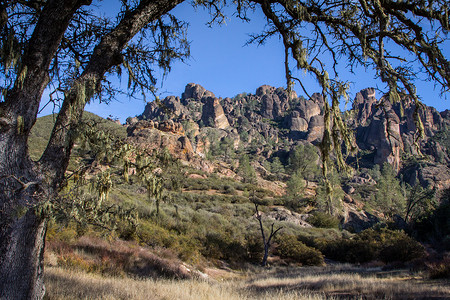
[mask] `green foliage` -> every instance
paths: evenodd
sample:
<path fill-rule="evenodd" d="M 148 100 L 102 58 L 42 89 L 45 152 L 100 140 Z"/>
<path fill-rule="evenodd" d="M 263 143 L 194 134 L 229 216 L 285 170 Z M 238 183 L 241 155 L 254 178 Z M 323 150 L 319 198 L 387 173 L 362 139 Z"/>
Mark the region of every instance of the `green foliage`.
<path fill-rule="evenodd" d="M 340 215 L 339 210 L 341 207 L 341 201 L 344 197 L 344 193 L 341 186 L 341 179 L 339 175 L 333 167 L 327 174 L 327 180 L 322 180 L 319 185 L 316 191 L 316 200 L 318 209 L 325 212 L 330 215 Z"/>
<path fill-rule="evenodd" d="M 307 221 L 308 222 L 312 225 L 319 228 L 339 228 L 340 222 L 340 221 L 337 217 L 333 216 L 330 215 L 323 212 L 318 211 L 308 218 Z"/>
<path fill-rule="evenodd" d="M 316 147 L 310 144 L 301 144 L 296 147 L 290 154 L 289 161 L 289 168 L 292 173 L 296 173 L 302 174 L 304 178 L 308 180 L 312 180 L 315 176 L 319 174 L 319 168 L 318 164 L 319 156 Z"/>
<path fill-rule="evenodd" d="M 379 253 L 380 260 L 386 263 L 401 261 L 399 262 L 405 262 L 424 257 L 425 253 L 424 247 L 419 243 L 407 235 L 402 231 L 395 231 L 383 234 L 382 235 L 382 239 L 383 244 L 382 248 Z"/>
<path fill-rule="evenodd" d="M 260 232 L 254 230 L 249 232 L 245 235 L 245 239 L 247 254 L 246 259 L 250 262 L 255 263 L 259 263 L 262 261 L 264 250 L 263 244 L 261 243 L 261 239 Z"/>
<path fill-rule="evenodd" d="M 374 203 L 375 207 L 381 211 L 387 218 L 391 218 L 395 215 L 404 215 L 406 201 L 405 200 L 404 190 L 402 188 L 399 180 L 395 177 L 395 173 L 391 165 L 386 162 L 383 166 L 381 176 L 377 183 L 377 191 L 374 198 Z"/>
<path fill-rule="evenodd" d="M 396 231 L 385 229 L 376 230 L 372 229 L 368 229 L 356 235 L 352 238 L 344 238 L 324 243 L 321 249 L 328 259 L 329 258 L 344 262 L 359 263 L 363 263 L 375 260 L 380 260 L 387 263 L 396 262 L 405 262 L 420 258 L 425 255 L 424 247 L 419 243 L 401 231 Z"/>
<path fill-rule="evenodd" d="M 303 242 L 299 241 L 296 236 L 292 235 L 282 235 L 277 238 L 277 242 L 276 253 L 281 257 L 290 259 L 295 262 L 304 265 L 312 266 L 313 265 L 324 265 L 324 258 L 322 254 L 319 250 L 306 246 Z"/>
<path fill-rule="evenodd" d="M 251 166 L 250 161 L 248 155 L 244 154 L 240 159 L 239 161 L 238 174 L 243 177 L 243 181 L 246 183 L 255 184 L 257 180 L 257 176 L 255 171 L 253 167 Z"/>
<path fill-rule="evenodd" d="M 377 164 L 375 164 L 372 169 L 367 169 L 367 173 L 376 181 L 380 181 L 379 180 L 381 177 L 381 170 L 379 165 Z"/>
<path fill-rule="evenodd" d="M 277 174 L 284 173 L 285 171 L 284 165 L 281 162 L 279 158 L 280 157 L 274 157 L 270 166 L 271 166 L 270 169 L 272 173 Z"/>
<path fill-rule="evenodd" d="M 287 186 L 286 190 L 287 192 L 287 196 L 292 198 L 297 199 L 301 197 L 306 186 L 305 181 L 301 173 L 297 171 L 297 172 L 293 173 L 290 178 L 287 182 Z"/>
<path fill-rule="evenodd" d="M 441 130 L 437 131 L 431 139 L 438 142 L 441 144 L 447 153 L 450 154 L 450 126 L 446 124 L 448 123 L 443 123 L 444 126 L 443 127 Z"/>
<path fill-rule="evenodd" d="M 437 202 L 435 197 L 436 189 L 423 188 L 419 183 L 414 186 L 409 188 L 406 203 L 405 221 L 409 223 L 413 223 L 419 220 L 428 216 L 435 210 L 437 206 Z"/>
<path fill-rule="evenodd" d="M 225 137 L 221 139 L 219 143 L 211 141 L 210 151 L 213 156 L 222 156 L 227 160 L 234 158 L 235 156 L 234 141 L 229 137 Z"/>
<path fill-rule="evenodd" d="M 108 199 L 108 196 L 111 189 L 113 185 L 113 183 L 111 179 L 110 171 L 106 170 L 105 172 L 101 172 L 100 174 L 95 177 L 95 179 L 92 184 L 92 189 L 98 194 L 98 198 L 97 207 L 101 206 L 102 203 Z"/>
<path fill-rule="evenodd" d="M 420 240 L 433 244 L 439 248 L 448 251 L 450 250 L 450 189 L 445 189 L 442 193 L 439 206 L 432 212 L 429 215 L 417 220 L 413 225 L 414 232 Z"/>
<path fill-rule="evenodd" d="M 46 115 L 48 116 L 41 117 L 36 120 L 36 122 L 32 128 L 29 139 L 29 149 L 31 158 L 35 160 L 39 159 L 44 150 L 47 145 L 54 124 L 56 120 L 56 115 Z M 87 124 L 96 127 L 98 131 L 102 131 L 107 132 L 116 138 L 122 139 L 126 137 L 126 131 L 125 127 L 110 121 L 104 119 L 96 115 L 86 111 L 83 115 L 82 123 Z M 79 148 L 75 147 L 75 152 L 77 152 Z"/>

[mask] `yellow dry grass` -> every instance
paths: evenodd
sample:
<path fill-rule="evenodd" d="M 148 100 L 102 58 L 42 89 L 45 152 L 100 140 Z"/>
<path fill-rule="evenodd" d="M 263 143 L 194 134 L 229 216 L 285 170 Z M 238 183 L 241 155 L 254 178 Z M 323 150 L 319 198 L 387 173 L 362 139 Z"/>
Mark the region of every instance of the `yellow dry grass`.
<path fill-rule="evenodd" d="M 49 300 L 84 299 L 100 299 L 104 300 L 129 299 L 181 300 L 223 300 L 254 299 L 281 300 L 306 299 L 311 300 L 324 299 L 318 295 L 310 295 L 296 291 L 289 292 L 279 291 L 269 291 L 263 294 L 255 295 L 247 290 L 245 281 L 232 281 L 220 282 L 201 280 L 156 280 L 152 279 L 144 280 L 138 280 L 130 278 L 123 278 L 103 277 L 99 275 L 66 270 L 59 268 L 48 267 L 45 273 L 47 293 L 45 299 Z"/>
<path fill-rule="evenodd" d="M 46 269 L 46 280 L 47 292 L 46 299 L 125 299 L 204 300 L 265 299 L 269 300 L 318 299 L 450 299 L 450 281 L 428 281 L 419 276 L 413 276 L 408 272 L 394 271 L 390 272 L 372 271 L 350 267 L 318 268 L 301 268 L 266 271 L 262 269 L 243 278 L 222 281 L 208 280 L 182 280 L 152 279 L 140 280 L 129 278 L 104 277 L 100 275 L 90 274 L 51 267 Z"/>

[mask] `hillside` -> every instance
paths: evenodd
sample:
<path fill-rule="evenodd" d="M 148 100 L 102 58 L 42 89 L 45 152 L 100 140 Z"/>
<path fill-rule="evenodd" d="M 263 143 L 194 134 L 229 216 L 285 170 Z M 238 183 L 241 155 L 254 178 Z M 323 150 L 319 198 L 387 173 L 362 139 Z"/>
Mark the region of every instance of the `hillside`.
<path fill-rule="evenodd" d="M 423 157 L 417 156 L 411 145 L 413 104 L 406 102 L 402 115 L 396 104 L 382 109 L 376 100 L 372 88 L 361 91 L 353 102 L 353 109 L 345 113 L 345 120 L 354 133 L 360 150 L 357 154 L 347 155 L 347 162 L 355 170 L 349 175 L 332 170 L 329 180 L 333 187 L 332 199 L 327 197 L 321 172 L 318 146 L 323 130 L 321 99 L 316 93 L 311 100 L 295 97 L 289 101 L 285 90 L 262 86 L 254 94 L 242 94 L 232 98 L 218 99 L 199 85 L 188 84 L 182 97 L 167 97 L 159 103 L 149 103 L 142 115 L 128 119 L 124 125 L 86 113 L 87 136 L 94 134 L 97 140 L 81 135 L 73 155 L 66 186 L 61 192 L 63 199 L 50 223 L 47 238 L 46 263 L 51 266 L 119 276 L 187 278 L 216 276 L 217 270 L 240 270 L 252 268 L 260 262 L 264 251 L 258 214 L 267 236 L 275 229 L 282 228 L 270 244 L 269 264 L 281 266 L 322 265 L 331 261 L 365 264 L 375 261 L 383 266 L 400 263 L 403 267 L 412 260 L 422 260 L 430 255 L 419 242 L 429 243 L 438 253 L 432 259 L 440 262 L 450 248 L 448 217 L 449 208 L 448 189 L 450 182 L 448 136 L 449 115 L 424 106 L 423 114 L 426 137 L 419 143 Z M 30 138 L 31 155 L 36 159 L 43 150 L 45 139 L 49 134 L 53 116 L 39 118 Z M 106 136 L 101 147 L 94 146 L 100 136 Z"/>
<path fill-rule="evenodd" d="M 141 116 L 128 119 L 128 125 L 134 125 L 139 120 L 163 123 L 157 125 L 141 123 L 140 127 L 147 126 L 151 128 L 161 126 L 163 131 L 170 131 L 170 127 L 183 128 L 184 132 L 177 132 L 189 139 L 184 150 L 201 157 L 218 152 L 229 147 L 255 156 L 255 160 L 262 164 L 266 160 L 271 162 L 277 157 L 285 166 L 288 162 L 289 154 L 297 145 L 319 145 L 323 134 L 323 102 L 321 94 L 313 94 L 309 100 L 294 94 L 289 98 L 285 89 L 266 86 L 259 87 L 254 94 L 243 93 L 232 98 L 217 99 L 212 92 L 196 84 L 188 84 L 181 97 L 169 96 L 159 102 L 149 102 Z M 359 150 L 356 156 L 348 152 L 348 162 L 356 169 L 363 167 L 371 168 L 376 164 L 389 163 L 396 172 L 403 172 L 408 183 L 413 186 L 417 181 L 423 186 L 436 186 L 446 188 L 450 186 L 448 130 L 450 123 L 450 111 L 439 113 L 434 108 L 423 105 L 418 109 L 423 125 L 425 136 L 421 139 L 417 139 L 414 113 L 417 105 L 406 99 L 401 103 L 391 104 L 382 97 L 377 100 L 374 88 L 368 88 L 358 93 L 352 103 L 352 108 L 344 113 L 345 121 L 354 134 Z M 418 157 L 422 158 L 420 166 L 409 164 Z M 165 126 L 169 122 L 173 125 Z"/>

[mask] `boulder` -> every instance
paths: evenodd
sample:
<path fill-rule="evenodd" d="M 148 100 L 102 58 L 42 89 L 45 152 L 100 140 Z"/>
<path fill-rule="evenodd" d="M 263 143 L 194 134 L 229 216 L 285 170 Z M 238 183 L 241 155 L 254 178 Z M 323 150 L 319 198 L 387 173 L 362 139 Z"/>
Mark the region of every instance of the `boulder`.
<path fill-rule="evenodd" d="M 264 85 L 258 88 L 257 88 L 256 92 L 256 96 L 262 97 L 264 94 L 273 94 L 276 89 L 273 87 L 268 85 Z"/>
<path fill-rule="evenodd" d="M 273 220 L 281 222 L 285 222 L 295 224 L 305 228 L 310 228 L 313 226 L 307 222 L 306 221 L 310 215 L 308 214 L 302 214 L 296 213 L 282 207 L 274 207 L 272 211 L 265 213 L 265 217 L 266 217 Z"/>
<path fill-rule="evenodd" d="M 324 130 L 324 119 L 323 115 L 318 115 L 311 117 L 310 121 L 308 125 L 308 131 L 306 139 L 309 142 L 313 143 L 317 143 L 321 141 L 323 136 Z"/>
<path fill-rule="evenodd" d="M 173 156 L 182 160 L 190 160 L 194 155 L 193 149 L 188 138 L 182 135 L 171 132 L 165 132 L 155 128 L 145 128 L 137 129 L 135 128 L 127 138 L 127 142 L 141 148 L 151 151 L 159 151 L 162 149 L 167 148 L 171 154 Z"/>
<path fill-rule="evenodd" d="M 218 98 L 208 97 L 205 102 L 205 105 L 203 106 L 202 119 L 203 123 L 207 126 L 222 129 L 228 128 L 230 126 L 228 120 L 225 115 L 222 107 Z"/>
<path fill-rule="evenodd" d="M 180 117 L 180 116 L 188 114 L 188 110 L 181 102 L 179 97 L 172 96 L 168 96 L 159 102 L 155 101 L 147 103 L 143 112 L 139 119 L 167 119 L 165 118 L 176 119 Z"/>
<path fill-rule="evenodd" d="M 184 134 L 184 130 L 182 125 L 179 123 L 175 122 L 172 120 L 168 120 L 160 122 L 159 121 L 157 128 L 162 131 L 166 132 L 170 132 L 176 134 L 182 135 Z"/>
<path fill-rule="evenodd" d="M 301 117 L 301 113 L 297 111 L 293 111 L 291 115 L 287 117 L 287 127 L 292 131 L 297 131 L 304 132 L 308 131 L 308 121 Z"/>
<path fill-rule="evenodd" d="M 376 216 L 369 213 L 356 207 L 353 203 L 345 203 L 344 201 L 343 205 L 344 211 L 344 215 L 342 221 L 342 228 L 353 233 L 357 233 L 372 227 L 380 221 Z"/>
<path fill-rule="evenodd" d="M 262 105 L 261 113 L 264 118 L 270 118 L 270 119 L 274 118 L 274 102 L 278 102 L 280 101 L 277 95 L 271 94 L 264 94 L 261 99 Z M 279 107 L 279 102 L 278 105 Z"/>
<path fill-rule="evenodd" d="M 182 97 L 181 97 L 184 102 L 187 103 L 186 99 L 187 100 L 191 99 L 196 100 L 201 100 L 204 95 L 206 91 L 206 89 L 200 85 L 198 84 L 192 83 L 190 83 L 186 85 L 184 93 L 182 93 Z"/>
<path fill-rule="evenodd" d="M 126 125 L 130 126 L 131 124 L 131 126 L 136 124 L 139 120 L 137 117 L 128 117 L 126 120 Z"/>
<path fill-rule="evenodd" d="M 311 95 L 311 99 L 310 100 L 314 102 L 319 106 L 321 110 L 323 110 L 324 104 L 324 100 L 322 94 L 318 93 L 315 93 Z"/>
<path fill-rule="evenodd" d="M 296 109 L 299 113 L 302 118 L 309 122 L 312 116 L 320 115 L 321 111 L 321 110 L 319 106 L 316 102 L 309 100 L 300 100 L 298 105 Z"/>

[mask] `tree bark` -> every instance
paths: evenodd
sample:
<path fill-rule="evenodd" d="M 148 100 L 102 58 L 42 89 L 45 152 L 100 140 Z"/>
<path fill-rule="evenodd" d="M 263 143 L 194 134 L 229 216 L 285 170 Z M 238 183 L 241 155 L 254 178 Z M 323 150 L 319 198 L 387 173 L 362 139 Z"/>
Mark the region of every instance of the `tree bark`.
<path fill-rule="evenodd" d="M 35 207 L 49 196 L 43 184 L 44 175 L 39 172 L 36 164 L 29 159 L 27 145 L 29 133 L 36 120 L 39 105 L 42 94 L 49 80 L 48 71 L 51 62 L 59 46 L 61 40 L 76 10 L 90 1 L 70 0 L 50 0 L 45 4 L 35 28 L 22 57 L 22 68 L 13 88 L 9 90 L 4 102 L 0 104 L 0 285 L 0 299 L 41 299 L 45 291 L 43 280 L 43 255 L 45 239 L 46 223 L 45 219 L 35 211 Z"/>
<path fill-rule="evenodd" d="M 29 158 L 27 144 L 30 131 L 36 120 L 40 101 L 44 90 L 49 81 L 48 70 L 51 62 L 59 46 L 64 33 L 77 9 L 86 4 L 90 4 L 91 0 L 48 0 L 40 14 L 38 22 L 28 43 L 28 47 L 23 57 L 23 80 L 17 79 L 14 88 L 10 90 L 4 102 L 0 106 L 0 299 L 42 299 L 45 292 L 43 281 L 43 254 L 45 241 L 46 223 L 45 217 L 38 212 L 39 205 L 55 195 L 64 177 L 73 144 L 72 133 L 81 117 L 86 101 L 94 94 L 89 94 L 83 100 L 79 95 L 92 85 L 95 89 L 106 72 L 112 67 L 121 63 L 121 52 L 132 37 L 150 22 L 156 20 L 184 0 L 171 1 L 167 0 L 142 0 L 135 10 L 127 14 L 113 31 L 103 37 L 95 49 L 89 64 L 81 76 L 75 80 L 64 102 L 48 145 L 39 163 L 35 163 Z"/>

